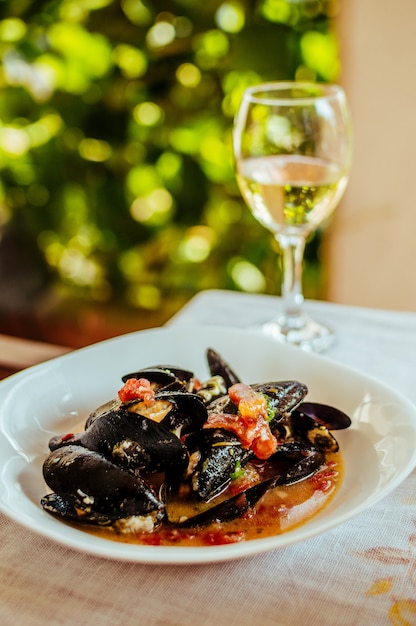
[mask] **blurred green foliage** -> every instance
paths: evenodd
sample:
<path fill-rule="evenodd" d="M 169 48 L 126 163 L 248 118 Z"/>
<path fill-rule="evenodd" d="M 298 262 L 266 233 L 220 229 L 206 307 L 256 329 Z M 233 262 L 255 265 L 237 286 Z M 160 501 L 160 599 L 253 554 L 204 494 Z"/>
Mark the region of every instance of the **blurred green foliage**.
<path fill-rule="evenodd" d="M 160 309 L 167 298 L 180 295 L 186 299 L 204 288 L 224 288 L 277 294 L 280 289 L 276 266 L 276 251 L 271 236 L 255 221 L 241 199 L 234 176 L 230 137 L 232 121 L 245 86 L 263 81 L 293 78 L 333 82 L 338 75 L 338 52 L 331 22 L 338 8 L 334 0 L 160 0 L 53 0 L 49 1 L 3 0 L 0 5 L 1 96 L 0 101 L 0 225 L 5 232 L 17 226 L 33 244 L 31 262 L 62 291 L 102 302 L 115 301 L 150 311 Z M 319 235 L 307 248 L 308 268 L 305 289 L 319 294 Z"/>

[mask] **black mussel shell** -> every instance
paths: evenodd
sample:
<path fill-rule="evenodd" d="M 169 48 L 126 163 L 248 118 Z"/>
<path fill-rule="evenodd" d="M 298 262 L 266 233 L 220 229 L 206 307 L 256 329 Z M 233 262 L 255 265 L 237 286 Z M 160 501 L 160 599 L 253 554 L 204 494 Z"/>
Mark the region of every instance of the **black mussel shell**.
<path fill-rule="evenodd" d="M 118 398 L 114 398 L 101 405 L 92 411 L 89 414 L 85 423 L 84 429 L 88 429 L 92 422 L 106 414 L 110 412 L 118 409 L 121 403 Z"/>
<path fill-rule="evenodd" d="M 326 404 L 307 402 L 303 402 L 299 405 L 298 410 L 307 415 L 330 430 L 339 430 L 349 428 L 352 422 L 349 416 L 339 409 Z"/>
<path fill-rule="evenodd" d="M 298 381 L 278 381 L 276 382 L 270 382 L 251 385 L 252 388 L 257 392 L 265 394 L 268 398 L 269 410 L 274 411 L 274 416 L 271 421 L 271 425 L 275 421 L 279 421 L 285 414 L 291 412 L 295 407 L 301 403 L 303 399 L 308 393 L 308 389 L 306 385 Z"/>
<path fill-rule="evenodd" d="M 192 488 L 202 500 L 208 501 L 223 491 L 231 481 L 231 475 L 235 472 L 237 465 L 243 466 L 253 455 L 251 451 L 243 448 L 237 436 L 222 429 L 207 429 L 188 439 L 185 442 L 190 454 L 194 454 L 198 449 L 200 459 L 193 473 L 192 482 Z"/>
<path fill-rule="evenodd" d="M 279 381 L 250 385 L 253 390 L 267 396 L 269 412 L 274 414 L 270 424 L 272 428 L 273 422 L 278 422 L 288 413 L 301 403 L 308 391 L 307 386 L 297 381 Z M 235 414 L 239 411 L 237 405 L 231 400 L 227 394 L 212 401 L 207 407 L 209 413 L 222 413 Z"/>
<path fill-rule="evenodd" d="M 310 443 L 324 452 L 337 452 L 339 448 L 338 442 L 326 426 L 320 423 L 305 413 L 299 408 L 292 412 L 290 416 L 290 429 L 293 437 L 297 440 Z"/>
<path fill-rule="evenodd" d="M 162 471 L 171 470 L 179 472 L 187 466 L 188 454 L 186 448 L 179 438 L 165 426 L 139 414 L 130 412 L 125 406 L 121 406 L 116 410 L 110 411 L 91 423 L 88 429 L 71 437 L 55 437 L 50 440 L 49 445 L 51 450 L 56 450 L 63 446 L 76 445 L 98 452 L 110 460 L 133 469 L 143 469 L 147 471 Z"/>
<path fill-rule="evenodd" d="M 280 475 L 276 482 L 276 486 L 293 484 L 309 477 L 316 473 L 325 461 L 325 455 L 321 450 L 314 446 L 295 441 L 284 442 L 278 446 L 277 451 L 270 457 L 269 461 L 281 463 L 281 471 Z"/>
<path fill-rule="evenodd" d="M 155 395 L 156 400 L 166 400 L 170 402 L 172 406 L 171 410 L 162 421 L 163 425 L 170 430 L 175 430 L 182 427 L 182 433 L 195 430 L 200 429 L 207 419 L 208 415 L 206 406 L 202 398 L 194 393 L 175 391 L 161 391 Z"/>
<path fill-rule="evenodd" d="M 123 470 L 103 457 L 99 453 L 74 445 L 60 448 L 50 453 L 43 464 L 43 476 L 48 486 L 67 503 L 81 512 L 117 519 L 135 515 L 146 515 L 155 511 L 162 515 L 164 507 L 141 478 L 134 474 Z"/>
<path fill-rule="evenodd" d="M 121 511 L 109 511 L 106 513 L 98 512 L 94 510 L 82 510 L 74 506 L 61 496 L 55 493 L 51 493 L 41 497 L 41 505 L 45 511 L 54 515 L 65 519 L 68 521 L 101 526 L 113 526 L 117 527 L 117 522 L 127 520 L 133 516 L 123 516 Z M 164 516 L 163 510 L 160 511 L 156 510 L 140 516 L 143 530 L 151 530 L 161 522 Z M 137 527 L 133 530 L 137 531 Z"/>
<path fill-rule="evenodd" d="M 238 407 L 230 398 L 227 394 L 214 399 L 207 406 L 208 414 L 215 413 L 238 414 Z"/>
<path fill-rule="evenodd" d="M 179 368 L 175 366 L 156 365 L 156 366 L 147 367 L 122 376 L 122 380 L 124 383 L 131 378 L 144 378 L 156 384 L 156 390 L 168 389 L 172 390 L 184 388 L 189 381 L 193 378 L 193 372 Z"/>
<path fill-rule="evenodd" d="M 223 379 L 227 389 L 236 383 L 241 382 L 238 376 L 216 351 L 209 347 L 206 352 L 206 356 L 210 372 L 212 376 L 221 376 Z"/>
<path fill-rule="evenodd" d="M 170 431 L 180 431 L 181 434 L 201 428 L 208 416 L 207 409 L 203 399 L 196 394 L 182 391 L 162 391 L 155 394 L 155 403 L 149 406 L 143 400 L 134 400 L 123 405 L 128 411 L 147 418 L 162 425 Z"/>
<path fill-rule="evenodd" d="M 72 521 L 76 521 L 82 523 L 95 524 L 101 526 L 111 525 L 120 517 L 120 513 L 111 512 L 107 515 L 90 510 L 86 512 L 77 508 L 67 500 L 61 496 L 55 493 L 49 493 L 41 498 L 40 502 L 43 509 L 52 514 L 66 519 Z"/>

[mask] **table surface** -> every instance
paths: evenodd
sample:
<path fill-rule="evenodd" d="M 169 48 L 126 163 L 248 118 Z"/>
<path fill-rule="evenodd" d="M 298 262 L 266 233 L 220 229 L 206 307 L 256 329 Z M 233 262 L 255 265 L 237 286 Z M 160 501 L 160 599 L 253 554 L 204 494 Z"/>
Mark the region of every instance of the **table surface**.
<path fill-rule="evenodd" d="M 113 561 L 81 553 L 57 544 L 24 528 L 0 514 L 0 624 L 7 625 L 77 624 L 175 626 L 224 624 L 237 626 L 252 624 L 291 626 L 318 624 L 326 626 L 377 625 L 416 625 L 416 472 L 413 472 L 398 488 L 368 510 L 330 531 L 301 543 L 263 554 L 231 562 L 189 566 L 148 565 Z M 338 340 L 325 356 L 378 378 L 416 402 L 416 314 L 342 306 L 323 302 L 306 302 L 306 309 L 313 316 L 333 327 Z M 279 298 L 214 290 L 202 292 L 169 321 L 169 325 L 217 324 L 244 328 L 269 318 L 277 312 Z M 61 354 L 69 349 L 0 335 L 0 377 Z"/>

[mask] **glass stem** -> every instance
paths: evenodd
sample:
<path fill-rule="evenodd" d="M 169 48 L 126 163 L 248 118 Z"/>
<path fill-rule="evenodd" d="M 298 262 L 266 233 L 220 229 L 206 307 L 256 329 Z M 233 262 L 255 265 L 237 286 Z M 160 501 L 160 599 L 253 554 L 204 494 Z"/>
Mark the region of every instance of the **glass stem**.
<path fill-rule="evenodd" d="M 288 332 L 295 329 L 299 330 L 305 325 L 306 319 L 303 313 L 303 304 L 304 300 L 302 288 L 302 278 L 303 260 L 305 245 L 305 238 L 302 236 L 289 236 L 279 235 L 278 240 L 282 254 L 282 287 L 283 313 L 279 321 L 282 327 L 283 332 Z"/>

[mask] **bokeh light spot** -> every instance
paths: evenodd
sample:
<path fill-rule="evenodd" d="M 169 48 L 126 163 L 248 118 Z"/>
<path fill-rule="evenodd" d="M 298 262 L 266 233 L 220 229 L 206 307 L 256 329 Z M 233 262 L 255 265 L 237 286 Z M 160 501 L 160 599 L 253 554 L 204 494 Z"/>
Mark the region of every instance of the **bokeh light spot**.
<path fill-rule="evenodd" d="M 49 141 L 53 137 L 57 135 L 63 126 L 63 122 L 61 117 L 54 113 L 49 113 L 32 124 L 28 125 L 25 129 L 30 140 L 31 147 L 35 147 L 43 145 Z"/>
<path fill-rule="evenodd" d="M 79 147 L 79 152 L 80 156 L 86 160 L 96 162 L 102 162 L 107 160 L 111 157 L 112 151 L 111 146 L 105 141 L 95 139 L 91 138 L 85 138 L 80 141 Z"/>
<path fill-rule="evenodd" d="M 199 69 L 195 65 L 191 63 L 184 63 L 177 68 L 176 75 L 179 83 L 186 87 L 192 88 L 197 86 L 201 80 L 201 73 Z"/>
<path fill-rule="evenodd" d="M 138 165 L 130 170 L 126 178 L 127 187 L 134 197 L 142 196 L 146 195 L 161 185 L 160 177 L 155 167 L 151 165 Z"/>
<path fill-rule="evenodd" d="M 159 48 L 164 47 L 168 45 L 174 41 L 176 33 L 174 26 L 170 23 L 165 21 L 161 21 L 154 24 L 148 32 L 146 39 L 149 46 L 153 48 Z"/>
<path fill-rule="evenodd" d="M 246 292 L 255 293 L 260 293 L 266 289 L 266 281 L 264 276 L 256 266 L 248 261 L 243 259 L 234 259 L 231 263 L 230 274 L 234 282 L 238 287 L 240 289 Z"/>
<path fill-rule="evenodd" d="M 153 190 L 145 196 L 139 197 L 134 200 L 130 207 L 130 213 L 135 221 L 144 223 L 161 224 L 167 221 L 171 209 L 173 205 L 173 199 L 170 193 L 165 188 L 158 188 Z"/>
<path fill-rule="evenodd" d="M 135 280 L 139 276 L 143 269 L 144 265 L 142 256 L 137 249 L 128 249 L 120 255 L 119 259 L 118 264 L 122 273 L 125 275 L 128 280 Z"/>
<path fill-rule="evenodd" d="M 98 282 L 100 275 L 100 268 L 93 260 L 86 257 L 84 255 L 80 250 L 68 247 L 64 249 L 59 260 L 59 270 L 62 276 L 81 286 L 86 286 L 93 285 Z"/>
<path fill-rule="evenodd" d="M 212 29 L 195 38 L 195 44 L 196 52 L 195 57 L 198 64 L 200 66 L 208 69 L 214 67 L 229 51 L 230 44 L 227 35 L 219 29 Z"/>
<path fill-rule="evenodd" d="M 180 258 L 185 261 L 195 263 L 200 263 L 206 260 L 210 253 L 214 244 L 216 237 L 214 230 L 206 226 L 195 226 L 188 230 L 178 247 L 178 253 Z"/>
<path fill-rule="evenodd" d="M 133 111 L 133 115 L 136 122 L 141 125 L 150 127 L 154 126 L 162 122 L 164 118 L 164 113 L 162 109 L 156 103 L 150 102 L 144 102 L 137 105 L 136 106 Z"/>
<path fill-rule="evenodd" d="M 143 51 L 130 45 L 120 44 L 114 49 L 114 54 L 115 60 L 125 78 L 137 78 L 143 76 L 147 70 L 147 58 Z"/>
<path fill-rule="evenodd" d="M 164 152 L 159 158 L 156 164 L 157 171 L 158 171 L 163 179 L 166 180 L 174 179 L 178 176 L 182 166 L 182 157 L 172 152 Z"/>
<path fill-rule="evenodd" d="M 217 25 L 223 30 L 230 33 L 238 33 L 244 27 L 245 21 L 245 16 L 244 9 L 240 2 L 224 2 L 218 9 L 215 16 Z"/>
<path fill-rule="evenodd" d="M 191 128 L 179 127 L 171 130 L 169 137 L 170 142 L 173 148 L 179 152 L 186 154 L 192 154 L 197 152 L 200 144 L 200 137 L 196 131 Z"/>
<path fill-rule="evenodd" d="M 333 35 L 321 33 L 317 31 L 308 31 L 302 36 L 300 45 L 302 56 L 306 65 L 318 73 L 326 80 L 333 80 L 337 77 L 339 70 L 339 63 L 337 51 L 337 42 Z"/>
<path fill-rule="evenodd" d="M 291 19 L 291 8 L 290 3 L 285 0 L 265 0 L 261 8 L 262 15 L 267 19 L 272 22 L 285 23 L 289 23 Z"/>
<path fill-rule="evenodd" d="M 0 148 L 11 156 L 18 157 L 24 155 L 29 150 L 30 142 L 28 134 L 23 128 L 4 127 L 0 129 Z"/>
<path fill-rule="evenodd" d="M 144 26 L 151 23 L 152 18 L 152 14 L 149 8 L 140 0 L 122 0 L 121 5 L 123 11 L 129 20 L 134 24 L 140 26 Z"/>
<path fill-rule="evenodd" d="M 314 82 L 316 81 L 316 72 L 312 69 L 302 64 L 297 67 L 295 74 L 295 80 L 299 81 Z"/>
<path fill-rule="evenodd" d="M 0 40 L 6 42 L 16 42 L 20 40 L 25 36 L 27 29 L 26 25 L 23 21 L 18 18 L 11 17 L 5 19 L 0 22 Z"/>
<path fill-rule="evenodd" d="M 160 307 L 162 295 L 160 291 L 155 285 L 148 284 L 137 285 L 133 284 L 129 286 L 127 294 L 128 300 L 132 306 L 149 310 L 156 310 Z"/>

